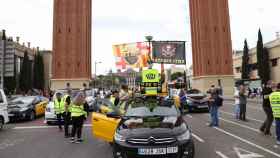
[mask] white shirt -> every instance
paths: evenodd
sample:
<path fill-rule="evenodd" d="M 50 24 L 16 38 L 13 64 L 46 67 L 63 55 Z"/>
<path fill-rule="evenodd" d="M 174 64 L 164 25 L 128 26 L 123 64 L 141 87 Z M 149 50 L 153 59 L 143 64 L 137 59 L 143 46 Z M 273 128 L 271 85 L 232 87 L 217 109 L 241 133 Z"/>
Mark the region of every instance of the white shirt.
<path fill-rule="evenodd" d="M 240 99 L 238 98 L 235 98 L 235 100 L 235 104 L 240 104 Z M 234 94 L 235 97 L 237 97 L 235 96 L 239 97 L 239 91 L 237 89 Z"/>

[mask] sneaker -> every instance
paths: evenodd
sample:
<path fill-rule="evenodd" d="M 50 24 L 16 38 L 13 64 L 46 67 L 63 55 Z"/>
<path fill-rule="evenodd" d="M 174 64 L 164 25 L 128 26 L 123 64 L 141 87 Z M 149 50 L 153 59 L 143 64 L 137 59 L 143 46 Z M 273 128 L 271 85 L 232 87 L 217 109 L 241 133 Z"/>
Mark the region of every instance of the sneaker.
<path fill-rule="evenodd" d="M 70 141 L 71 143 L 75 143 L 75 138 L 73 137 L 71 137 Z"/>
<path fill-rule="evenodd" d="M 75 143 L 79 144 L 83 142 L 83 140 L 81 139 L 77 139 L 77 141 Z"/>

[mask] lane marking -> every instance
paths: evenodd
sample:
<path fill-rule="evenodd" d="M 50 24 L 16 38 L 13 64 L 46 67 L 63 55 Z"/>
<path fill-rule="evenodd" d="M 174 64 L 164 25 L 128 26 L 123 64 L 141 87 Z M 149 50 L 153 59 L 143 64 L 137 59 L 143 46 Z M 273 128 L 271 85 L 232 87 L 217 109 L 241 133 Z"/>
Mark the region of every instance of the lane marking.
<path fill-rule="evenodd" d="M 220 112 L 228 115 L 235 116 L 235 114 L 221 110 L 219 110 Z M 258 120 L 253 118 L 247 117 L 248 120 L 250 120 L 262 123 L 265 121 Z"/>
<path fill-rule="evenodd" d="M 189 114 L 185 115 L 190 118 L 194 118 Z"/>
<path fill-rule="evenodd" d="M 279 158 L 280 158 L 280 154 L 278 154 L 272 151 L 261 146 L 251 142 L 247 140 L 235 135 L 228 132 L 220 128 L 216 127 L 214 127 L 215 129 L 227 135 L 239 140 L 240 141 L 248 144 L 254 147 L 266 152 Z"/>
<path fill-rule="evenodd" d="M 216 151 L 216 154 L 222 158 L 230 158 L 228 157 L 219 151 Z"/>
<path fill-rule="evenodd" d="M 20 126 L 22 127 L 17 127 L 11 128 L 16 130 L 25 129 L 44 129 L 55 128 L 59 128 L 56 126 Z M 90 124 L 84 124 L 83 127 L 92 127 L 92 125 Z"/>
<path fill-rule="evenodd" d="M 205 141 L 201 138 L 195 134 L 193 133 L 192 132 L 192 136 L 197 140 L 202 143 L 205 143 Z"/>
<path fill-rule="evenodd" d="M 237 123 L 223 118 L 221 116 L 219 119 L 225 122 L 227 122 L 241 127 L 254 131 L 258 133 L 261 133 L 258 129 L 252 128 L 248 126 Z"/>
<path fill-rule="evenodd" d="M 255 153 L 254 153 L 244 149 L 235 147 L 234 150 L 239 158 L 260 158 L 265 156 Z"/>

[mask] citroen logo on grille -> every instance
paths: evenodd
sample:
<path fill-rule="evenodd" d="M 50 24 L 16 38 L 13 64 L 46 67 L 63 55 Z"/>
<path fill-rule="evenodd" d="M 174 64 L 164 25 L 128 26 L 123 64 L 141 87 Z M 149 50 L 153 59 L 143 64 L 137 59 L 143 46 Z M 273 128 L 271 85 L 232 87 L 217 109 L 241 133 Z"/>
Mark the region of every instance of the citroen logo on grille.
<path fill-rule="evenodd" d="M 148 142 L 151 144 L 157 143 L 156 142 L 155 138 L 151 136 L 151 137 L 148 138 Z"/>

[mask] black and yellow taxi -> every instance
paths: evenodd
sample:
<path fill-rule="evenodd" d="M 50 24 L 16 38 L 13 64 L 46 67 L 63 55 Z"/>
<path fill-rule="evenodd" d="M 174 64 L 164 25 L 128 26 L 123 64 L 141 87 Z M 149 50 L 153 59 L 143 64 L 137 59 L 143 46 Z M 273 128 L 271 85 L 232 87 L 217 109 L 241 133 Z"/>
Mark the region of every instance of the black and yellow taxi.
<path fill-rule="evenodd" d="M 40 96 L 21 96 L 11 100 L 8 104 L 8 111 L 10 120 L 34 120 L 36 117 L 44 115 L 45 111 L 45 109 L 48 103 L 48 99 L 44 97 Z"/>
<path fill-rule="evenodd" d="M 92 131 L 94 136 L 112 144 L 114 158 L 127 158 L 158 157 L 163 158 L 167 157 L 174 158 L 194 158 L 194 144 L 191 135 L 191 130 L 178 109 L 174 104 L 174 101 L 163 97 L 140 96 L 129 99 L 126 103 L 124 115 L 119 115 L 119 111 L 114 111 L 106 114 L 98 113 L 92 113 L 92 124 L 93 126 Z"/>

